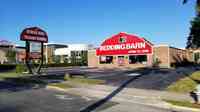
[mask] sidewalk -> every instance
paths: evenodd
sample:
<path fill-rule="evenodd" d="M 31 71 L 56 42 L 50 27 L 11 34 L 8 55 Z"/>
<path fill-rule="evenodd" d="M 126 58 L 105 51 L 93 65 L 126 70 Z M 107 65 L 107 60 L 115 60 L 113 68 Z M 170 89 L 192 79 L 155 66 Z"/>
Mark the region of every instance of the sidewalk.
<path fill-rule="evenodd" d="M 152 106 L 157 108 L 179 110 L 185 110 L 183 111 L 190 112 L 190 111 L 191 110 L 187 111 L 186 110 L 188 109 L 181 109 L 174 107 L 167 103 L 161 100 L 164 99 L 178 100 L 181 101 L 181 100 L 188 101 L 192 101 L 192 97 L 191 99 L 190 96 L 186 94 L 182 94 L 167 92 L 163 91 L 147 90 L 131 88 L 125 88 L 125 89 L 111 99 L 111 101 L 118 102 L 121 104 L 114 106 L 107 110 L 103 111 L 104 112 L 112 112 L 111 109 L 114 112 L 120 109 L 126 108 L 128 104 L 130 105 L 139 104 L 148 106 Z M 108 95 L 114 90 L 118 87 L 114 87 L 105 85 L 86 86 L 82 85 L 82 87 L 67 89 L 68 90 L 63 90 L 69 93 L 78 95 L 86 97 L 94 97 L 100 99 L 101 99 Z M 131 106 L 130 107 L 131 109 Z"/>
<path fill-rule="evenodd" d="M 125 95 L 130 97 L 134 97 L 137 98 L 135 97 L 146 99 L 155 99 L 160 100 L 164 99 L 177 100 L 192 101 L 191 102 L 194 100 L 190 97 L 189 93 L 187 94 L 175 93 L 164 91 L 148 90 L 143 89 L 129 88 L 125 88 L 124 90 L 120 92 L 117 96 L 123 96 Z M 86 90 L 84 91 L 91 91 L 89 90 L 98 91 L 109 93 L 110 93 L 118 87 L 109 86 L 105 85 L 96 85 L 94 86 L 90 86 L 84 87 L 82 88 Z"/>

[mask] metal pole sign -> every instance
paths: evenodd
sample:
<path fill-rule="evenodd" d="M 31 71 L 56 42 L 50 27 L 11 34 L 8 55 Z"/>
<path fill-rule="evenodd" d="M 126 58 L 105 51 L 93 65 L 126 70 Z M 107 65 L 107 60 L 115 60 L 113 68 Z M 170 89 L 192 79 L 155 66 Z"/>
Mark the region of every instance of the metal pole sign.
<path fill-rule="evenodd" d="M 26 56 L 25 60 L 27 67 L 29 71 L 29 73 L 33 74 L 33 69 L 30 64 L 31 60 L 36 59 L 40 59 L 41 61 L 38 68 L 36 72 L 39 73 L 40 73 L 41 68 L 43 64 L 44 56 L 43 58 L 44 46 L 43 44 L 48 42 L 48 38 L 47 33 L 43 30 L 37 27 L 29 27 L 31 28 L 27 28 L 23 30 L 20 36 L 20 40 L 25 41 L 26 41 Z M 37 45 L 42 45 L 40 47 L 40 52 L 31 52 L 31 50 L 33 46 L 30 46 L 33 44 L 35 43 L 41 43 Z M 36 45 L 38 44 L 34 44 Z"/>

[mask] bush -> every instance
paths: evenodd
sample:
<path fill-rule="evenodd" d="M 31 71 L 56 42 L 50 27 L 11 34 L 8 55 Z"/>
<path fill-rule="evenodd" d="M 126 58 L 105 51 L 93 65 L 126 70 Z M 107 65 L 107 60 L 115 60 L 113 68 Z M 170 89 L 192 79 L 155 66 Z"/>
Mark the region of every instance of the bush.
<path fill-rule="evenodd" d="M 0 71 L 5 71 L 14 70 L 16 67 L 16 65 L 14 64 L 0 64 Z"/>
<path fill-rule="evenodd" d="M 15 71 L 17 72 L 15 73 L 21 73 L 27 71 L 27 69 L 25 65 L 21 64 L 17 64 L 16 67 Z"/>
<path fill-rule="evenodd" d="M 178 67 L 182 67 L 194 65 L 196 64 L 193 62 L 188 61 L 187 59 L 184 59 L 180 62 L 177 61 L 176 63 L 171 63 L 171 66 L 175 68 Z"/>
<path fill-rule="evenodd" d="M 44 63 L 44 66 L 49 67 L 62 67 L 75 66 L 83 66 L 83 64 L 79 63 L 75 64 L 69 63 L 51 63 L 53 64 L 49 64 L 45 65 Z"/>

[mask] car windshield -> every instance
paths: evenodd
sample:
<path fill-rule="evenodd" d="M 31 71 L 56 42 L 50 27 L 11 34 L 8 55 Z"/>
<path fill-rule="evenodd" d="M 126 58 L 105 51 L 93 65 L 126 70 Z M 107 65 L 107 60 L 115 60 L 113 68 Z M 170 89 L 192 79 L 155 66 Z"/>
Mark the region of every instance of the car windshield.
<path fill-rule="evenodd" d="M 0 112 L 183 112 L 200 111 L 200 25 L 200 0 L 96 0 L 1 0 L 0 5 Z"/>

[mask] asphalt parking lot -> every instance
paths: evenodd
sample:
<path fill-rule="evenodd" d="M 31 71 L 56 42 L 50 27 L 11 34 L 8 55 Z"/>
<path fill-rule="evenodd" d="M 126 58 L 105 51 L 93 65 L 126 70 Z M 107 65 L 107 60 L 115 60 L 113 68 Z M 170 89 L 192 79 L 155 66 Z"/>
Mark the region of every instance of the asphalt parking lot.
<path fill-rule="evenodd" d="M 22 87 L 14 84 L 15 85 L 5 82 L 0 82 L 0 112 L 79 112 L 80 110 L 97 101 L 98 99 L 79 96 L 74 95 L 54 90 L 48 90 L 43 87 L 38 88 L 34 88 L 27 86 Z M 93 78 L 98 79 L 105 80 L 107 85 L 117 86 L 121 85 L 125 81 L 126 81 L 135 75 L 139 75 L 142 74 L 140 77 L 130 83 L 127 87 L 132 88 L 152 89 L 163 90 L 168 85 L 178 79 L 185 76 L 184 74 L 188 74 L 199 69 L 193 68 L 194 67 L 189 68 L 167 69 L 149 69 L 131 70 L 127 70 L 97 69 L 80 68 L 76 68 L 58 68 L 50 69 L 49 73 L 53 75 L 63 75 L 69 72 L 76 71 L 87 74 L 89 78 Z M 138 105 L 138 108 L 145 109 L 140 112 L 148 112 L 149 109 L 151 109 L 159 111 L 166 111 L 158 108 L 154 109 L 154 108 L 142 105 Z M 105 110 L 111 108 L 104 105 L 95 111 L 96 112 Z M 136 106 L 137 109 L 137 103 L 132 106 Z M 114 102 L 107 102 L 112 104 Z M 115 106 L 119 104 L 114 103 Z"/>
<path fill-rule="evenodd" d="M 64 112 L 68 110 L 69 110 L 72 112 L 77 112 L 78 110 L 79 109 L 85 106 L 85 105 L 89 102 L 84 99 L 80 97 L 76 97 L 72 95 L 60 93 L 61 92 L 52 91 L 41 89 L 37 90 L 30 90 L 18 92 L 6 93 L 0 93 L 0 112 Z"/>
<path fill-rule="evenodd" d="M 132 70 L 121 72 L 113 72 L 112 74 L 108 74 L 101 77 L 97 77 L 96 79 L 106 80 L 106 84 L 113 86 L 118 86 L 124 82 L 125 81 L 131 78 L 130 74 L 134 74 L 133 73 L 137 74 L 141 74 L 141 76 L 135 80 L 133 81 L 128 85 L 127 84 L 127 88 L 132 88 L 147 89 L 160 90 L 164 90 L 171 84 L 182 78 L 187 76 L 196 71 L 200 69 L 196 67 L 179 67 L 181 68 L 171 69 L 152 69 L 146 68 L 139 70 Z"/>
<path fill-rule="evenodd" d="M 153 68 L 133 69 L 126 70 L 116 69 L 105 69 L 89 68 L 85 67 L 81 68 L 80 67 L 70 68 L 63 68 L 55 69 L 55 68 L 50 70 L 50 73 L 60 73 L 62 74 L 72 72 L 78 72 L 86 74 L 88 77 L 88 78 L 105 80 L 105 81 L 107 85 L 115 86 L 119 86 L 120 85 L 125 81 L 131 78 L 132 77 L 128 74 L 136 73 L 137 74 L 142 74 L 140 75 L 142 76 L 135 80 L 126 87 L 131 88 L 149 89 L 158 90 L 163 90 L 171 84 L 184 77 L 185 77 L 195 71 L 200 70 L 199 66 L 189 66 L 185 67 L 181 67 L 174 69 L 161 68 L 157 69 Z"/>
<path fill-rule="evenodd" d="M 32 89 L 28 90 L 13 92 L 0 92 L 0 112 L 78 112 L 85 107 L 90 104 L 94 103 L 96 100 L 95 98 L 91 98 L 78 96 L 62 92 L 54 90 L 40 89 Z M 106 104 L 105 107 L 99 108 L 97 112 L 107 108 Z M 115 103 L 113 103 L 111 104 L 115 105 Z"/>

